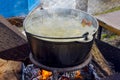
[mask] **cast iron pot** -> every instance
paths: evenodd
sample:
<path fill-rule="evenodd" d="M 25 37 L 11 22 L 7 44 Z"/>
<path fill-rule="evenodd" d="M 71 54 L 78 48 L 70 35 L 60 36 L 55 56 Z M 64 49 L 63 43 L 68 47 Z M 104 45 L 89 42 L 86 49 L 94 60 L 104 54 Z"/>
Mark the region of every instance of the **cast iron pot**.
<path fill-rule="evenodd" d="M 31 50 L 33 56 L 35 60 L 42 64 L 46 66 L 59 68 L 63 68 L 70 67 L 78 65 L 86 60 L 86 59 L 90 54 L 90 50 L 91 50 L 95 35 L 96 32 L 98 28 L 98 24 L 96 19 L 90 15 L 82 11 L 74 9 L 70 9 L 58 8 L 57 9 L 53 9 L 37 10 L 29 14 L 26 18 L 23 25 L 24 25 L 25 30 Z M 79 36 L 62 38 L 58 37 L 60 38 L 46 36 L 42 36 L 35 34 L 31 33 L 26 29 L 30 26 L 27 25 L 31 23 L 37 18 L 41 18 L 40 14 L 46 15 L 51 14 L 52 12 L 52 16 L 55 12 L 55 14 L 59 14 L 59 16 L 72 15 L 81 17 L 79 18 L 80 20 L 85 19 L 91 21 L 95 29 L 94 28 L 93 32 L 89 32 L 89 30 L 83 34 Z M 40 12 L 44 12 L 44 14 L 42 13 Z M 50 14 L 49 12 L 50 10 Z"/>

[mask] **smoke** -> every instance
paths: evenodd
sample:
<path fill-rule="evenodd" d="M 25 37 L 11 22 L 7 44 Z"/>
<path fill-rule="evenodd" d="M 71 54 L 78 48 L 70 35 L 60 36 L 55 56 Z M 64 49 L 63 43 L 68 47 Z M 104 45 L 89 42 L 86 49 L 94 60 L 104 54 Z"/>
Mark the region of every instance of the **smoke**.
<path fill-rule="evenodd" d="M 41 0 L 41 3 L 43 3 L 43 8 L 75 8 L 76 3 L 75 0 Z"/>

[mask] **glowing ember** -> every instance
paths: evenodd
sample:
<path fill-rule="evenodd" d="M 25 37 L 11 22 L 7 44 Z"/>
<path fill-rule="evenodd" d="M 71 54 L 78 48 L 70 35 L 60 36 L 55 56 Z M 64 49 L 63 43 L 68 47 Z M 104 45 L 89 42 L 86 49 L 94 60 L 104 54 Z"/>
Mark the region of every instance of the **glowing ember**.
<path fill-rule="evenodd" d="M 68 77 L 62 76 L 60 80 L 70 80 Z"/>

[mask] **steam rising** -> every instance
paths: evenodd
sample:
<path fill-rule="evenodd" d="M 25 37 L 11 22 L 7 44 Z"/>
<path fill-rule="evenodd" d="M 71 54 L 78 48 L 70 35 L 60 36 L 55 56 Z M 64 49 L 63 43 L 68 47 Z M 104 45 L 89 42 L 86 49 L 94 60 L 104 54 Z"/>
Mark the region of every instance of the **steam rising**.
<path fill-rule="evenodd" d="M 76 2 L 75 4 L 75 0 L 42 0 L 41 2 L 43 3 L 43 7 L 46 8 L 75 8 Z"/>

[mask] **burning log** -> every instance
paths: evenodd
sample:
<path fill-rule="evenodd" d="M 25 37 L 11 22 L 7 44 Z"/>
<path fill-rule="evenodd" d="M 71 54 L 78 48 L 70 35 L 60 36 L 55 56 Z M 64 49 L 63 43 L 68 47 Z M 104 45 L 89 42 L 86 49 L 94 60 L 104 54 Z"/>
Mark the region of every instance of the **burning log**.
<path fill-rule="evenodd" d="M 93 57 L 92 61 L 93 59 L 93 63 L 96 67 L 97 69 L 98 67 L 97 71 L 99 72 L 99 76 L 104 77 L 111 75 L 114 73 L 114 70 L 111 69 L 110 64 L 106 61 L 104 57 L 101 53 L 97 47 L 95 43 L 94 43 L 93 47 L 91 51 Z"/>

